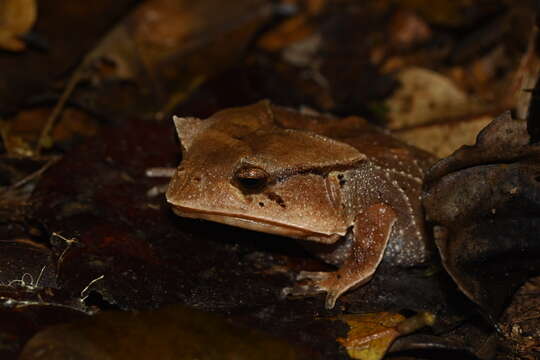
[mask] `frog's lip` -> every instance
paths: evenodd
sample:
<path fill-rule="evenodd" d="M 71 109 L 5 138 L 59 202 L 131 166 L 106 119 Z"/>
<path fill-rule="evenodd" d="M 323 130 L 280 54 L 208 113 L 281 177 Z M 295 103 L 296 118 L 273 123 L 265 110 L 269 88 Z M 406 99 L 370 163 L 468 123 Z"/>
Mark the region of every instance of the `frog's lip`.
<path fill-rule="evenodd" d="M 183 217 L 207 220 L 233 226 L 261 232 L 273 234 L 323 243 L 330 244 L 335 243 L 342 235 L 335 233 L 323 233 L 309 230 L 299 227 L 282 223 L 269 221 L 265 219 L 255 218 L 240 214 L 227 214 L 219 212 L 183 207 L 184 206 L 173 205 L 172 208 L 176 215 Z"/>

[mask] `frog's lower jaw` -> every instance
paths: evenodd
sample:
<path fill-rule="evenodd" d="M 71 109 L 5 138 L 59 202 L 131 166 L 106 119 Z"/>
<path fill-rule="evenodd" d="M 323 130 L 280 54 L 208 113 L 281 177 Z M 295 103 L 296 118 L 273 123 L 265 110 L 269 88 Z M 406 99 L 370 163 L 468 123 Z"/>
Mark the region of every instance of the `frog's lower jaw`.
<path fill-rule="evenodd" d="M 310 231 L 310 230 L 285 224 L 271 222 L 260 219 L 245 217 L 238 215 L 234 215 L 195 210 L 177 206 L 173 206 L 173 211 L 179 216 L 189 218 L 201 219 L 220 223 L 233 226 L 256 231 L 284 236 L 298 239 L 314 241 L 326 244 L 334 244 L 343 234 L 328 234 Z"/>

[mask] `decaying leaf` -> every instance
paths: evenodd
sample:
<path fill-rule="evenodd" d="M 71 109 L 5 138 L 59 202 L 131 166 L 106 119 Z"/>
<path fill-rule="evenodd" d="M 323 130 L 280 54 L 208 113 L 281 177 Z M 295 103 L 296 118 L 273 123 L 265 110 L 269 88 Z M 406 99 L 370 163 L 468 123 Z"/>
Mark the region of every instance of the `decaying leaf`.
<path fill-rule="evenodd" d="M 44 125 L 51 113 L 51 108 L 38 107 L 22 111 L 12 118 L 0 123 L 2 134 L 2 139 L 7 153 L 14 156 L 31 156 L 35 154 L 34 149 Z M 50 137 L 47 137 L 43 147 L 50 147 L 56 144 L 68 143 L 78 137 L 85 137 L 92 136 L 97 130 L 98 123 L 95 118 L 78 109 L 72 108 L 67 108 L 61 115 L 57 125 L 54 129 Z"/>
<path fill-rule="evenodd" d="M 104 359 L 108 360 L 121 359 L 218 359 L 269 359 L 293 360 L 313 358 L 300 349 L 263 333 L 232 325 L 219 316 L 198 311 L 179 306 L 154 311 L 142 312 L 136 314 L 116 312 L 103 313 L 76 323 L 51 327 L 39 333 L 28 342 L 19 358 L 24 360 L 52 358 L 57 359 Z"/>
<path fill-rule="evenodd" d="M 197 1 L 151 0 L 141 4 L 122 22 L 117 25 L 87 57 L 87 63 L 94 63 L 100 59 L 108 61 L 111 69 L 104 78 L 121 80 L 129 79 L 141 87 L 139 97 L 143 100 L 148 97 L 148 88 L 153 88 L 154 111 L 165 111 L 163 107 L 170 108 L 183 99 L 204 80 L 229 66 L 240 54 L 264 20 L 270 15 L 271 6 L 267 0 L 245 0 L 228 3 L 212 0 Z M 95 72 L 94 77 L 103 79 L 103 72 Z M 134 101 L 132 105 L 137 105 L 138 101 Z"/>
<path fill-rule="evenodd" d="M 20 37 L 29 31 L 34 24 L 37 18 L 37 7 L 36 0 L 2 0 L 0 3 L 0 49 L 17 52 L 24 50 L 26 46 L 24 42 Z"/>
<path fill-rule="evenodd" d="M 0 287 L 0 322 L 2 326 L 0 329 L 0 358 L 6 360 L 17 359 L 25 343 L 37 332 L 49 326 L 77 320 L 87 316 L 87 314 L 70 305 L 56 305 L 50 302 L 52 299 L 48 297 L 46 292 L 36 293 L 29 296 L 26 291 L 14 290 L 10 292 Z"/>
<path fill-rule="evenodd" d="M 502 317 L 499 325 L 500 333 L 505 339 L 504 345 L 508 353 L 515 354 L 519 359 L 532 360 L 537 360 L 540 356 L 540 329 L 537 322 L 540 318 L 540 277 L 536 276 L 525 283 L 517 292 Z"/>
<path fill-rule="evenodd" d="M 400 334 L 395 327 L 406 318 L 401 315 L 389 313 L 380 313 L 376 314 L 354 315 L 347 315 L 342 318 L 351 328 L 346 339 L 341 338 L 337 340 L 346 348 L 349 355 L 354 359 L 367 360 L 377 360 L 382 358 L 391 344 Z"/>
<path fill-rule="evenodd" d="M 0 226 L 0 260 L 2 267 L 0 273 L 0 334 L 0 359 L 17 359 L 25 342 L 29 339 L 38 331 L 52 325 L 85 317 L 90 312 L 83 302 L 70 296 L 67 292 L 57 289 L 56 265 L 53 253 L 48 247 L 43 244 L 33 240 L 29 237 L 17 236 L 17 231 L 12 231 L 12 237 L 9 241 L 9 231 Z M 0 212 L 0 225 L 6 218 Z M 6 195 L 2 194 L 0 198 L 4 199 Z"/>
<path fill-rule="evenodd" d="M 17 56 L 5 53 L 0 56 L 0 67 L 2 74 L 0 84 L 0 111 L 1 115 L 12 114 L 21 110 L 26 103 L 43 105 L 44 95 L 47 103 L 51 100 L 51 95 L 55 95 L 58 90 L 58 81 L 64 80 L 76 66 L 89 50 L 93 48 L 100 38 L 118 22 L 137 1 L 133 0 L 119 0 L 112 2 L 108 0 L 95 0 L 91 2 L 55 0 L 47 0 L 46 3 L 39 2 L 40 6 L 39 17 L 30 35 L 24 38 L 40 46 L 42 51 L 27 51 Z"/>
<path fill-rule="evenodd" d="M 270 14 L 271 8 L 267 0 L 245 0 L 228 3 L 212 0 L 197 1 L 151 0 L 142 3 L 108 33 L 96 47 L 86 55 L 67 83 L 60 98 L 41 133 L 36 153 L 50 141 L 49 135 L 68 100 L 82 78 L 90 78 L 97 88 L 84 91 L 77 101 L 85 104 L 97 113 L 107 115 L 111 118 L 126 117 L 130 114 L 134 115 L 161 116 L 184 99 L 206 79 L 229 66 L 237 59 L 261 24 Z"/>
<path fill-rule="evenodd" d="M 346 348 L 348 353 L 351 358 L 361 360 L 379 360 L 383 358 L 390 346 L 397 337 L 413 332 L 422 327 L 433 324 L 435 319 L 433 315 L 428 313 L 420 313 L 408 319 L 399 314 L 384 312 L 382 313 L 377 313 L 354 315 L 344 315 L 339 318 L 346 322 L 350 327 L 347 338 L 338 338 L 338 341 Z"/>
<path fill-rule="evenodd" d="M 397 129 L 460 116 L 471 112 L 472 106 L 465 92 L 457 87 L 451 80 L 440 74 L 430 70 L 419 68 L 410 68 L 402 71 L 396 76 L 402 86 L 385 102 L 389 109 L 389 127 L 393 129 Z"/>
<path fill-rule="evenodd" d="M 475 146 L 464 146 L 452 155 L 433 166 L 428 175 L 424 203 L 428 219 L 435 224 L 435 236 L 444 266 L 463 292 L 472 300 L 477 303 L 488 317 L 495 321 L 511 295 L 533 272 L 539 270 L 540 242 L 538 236 L 540 229 L 540 145 L 530 145 L 525 120 L 513 119 L 508 112 L 496 119 L 480 133 Z"/>
<path fill-rule="evenodd" d="M 463 145 L 470 145 L 474 144 L 477 134 L 494 119 L 492 116 L 488 115 L 470 118 L 460 121 L 450 121 L 442 123 L 428 124 L 407 129 L 394 131 L 393 135 L 406 142 L 436 155 L 441 158 L 448 156 Z"/>

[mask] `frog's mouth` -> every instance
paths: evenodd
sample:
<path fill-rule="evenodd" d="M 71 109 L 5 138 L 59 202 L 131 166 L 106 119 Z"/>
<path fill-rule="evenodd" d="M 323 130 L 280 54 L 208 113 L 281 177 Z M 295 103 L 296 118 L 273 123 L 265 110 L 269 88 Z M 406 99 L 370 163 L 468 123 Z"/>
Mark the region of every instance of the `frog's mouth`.
<path fill-rule="evenodd" d="M 261 232 L 289 237 L 299 239 L 314 241 L 327 244 L 335 243 L 342 235 L 334 233 L 330 234 L 312 231 L 299 227 L 293 225 L 269 221 L 265 219 L 251 217 L 239 214 L 228 214 L 204 210 L 188 208 L 180 206 L 174 205 L 172 210 L 179 216 L 189 218 L 201 219 Z"/>

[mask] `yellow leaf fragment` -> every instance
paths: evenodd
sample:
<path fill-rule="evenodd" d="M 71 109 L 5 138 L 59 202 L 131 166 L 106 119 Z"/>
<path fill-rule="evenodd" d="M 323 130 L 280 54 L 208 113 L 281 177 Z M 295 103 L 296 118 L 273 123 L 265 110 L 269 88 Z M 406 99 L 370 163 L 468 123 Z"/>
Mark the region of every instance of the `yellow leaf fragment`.
<path fill-rule="evenodd" d="M 421 312 L 409 318 L 406 318 L 399 314 L 384 312 L 376 313 L 341 316 L 339 319 L 347 323 L 350 327 L 347 338 L 338 338 L 337 340 L 346 348 L 348 353 L 351 358 L 361 360 L 378 360 L 382 359 L 390 346 L 397 337 L 411 333 L 425 326 L 430 326 L 434 324 L 436 318 L 434 314 L 426 312 Z"/>
<path fill-rule="evenodd" d="M 395 327 L 406 318 L 399 314 L 383 312 L 379 313 L 352 315 L 346 315 L 339 318 L 346 322 L 350 327 L 347 338 L 339 338 L 337 339 L 347 350 L 350 357 L 361 360 L 381 360 L 391 344 L 400 334 Z"/>
<path fill-rule="evenodd" d="M 2 0 L 0 3 L 0 49 L 17 52 L 25 49 L 25 44 L 19 37 L 29 31 L 34 24 L 37 18 L 37 7 L 36 0 Z"/>

